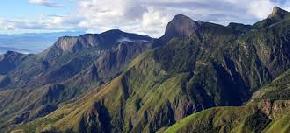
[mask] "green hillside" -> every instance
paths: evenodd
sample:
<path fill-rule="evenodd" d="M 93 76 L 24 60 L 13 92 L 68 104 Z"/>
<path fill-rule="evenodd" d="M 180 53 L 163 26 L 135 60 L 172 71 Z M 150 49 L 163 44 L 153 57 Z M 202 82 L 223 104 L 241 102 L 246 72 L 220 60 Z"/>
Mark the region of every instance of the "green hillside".
<path fill-rule="evenodd" d="M 168 23 L 165 35 L 158 39 L 157 43 L 161 45 L 140 55 L 133 60 L 120 75 L 108 83 L 86 93 L 80 98 L 65 104 L 55 111 L 46 116 L 16 127 L 14 131 L 35 132 L 45 131 L 50 132 L 149 132 L 165 131 L 172 132 L 178 131 L 183 132 L 256 132 L 276 130 L 281 127 L 281 131 L 287 131 L 287 123 L 283 123 L 288 120 L 288 90 L 281 88 L 288 80 L 283 75 L 271 83 L 271 81 L 289 68 L 290 57 L 289 53 L 290 27 L 289 14 L 281 14 L 277 12 L 270 17 L 251 26 L 240 24 L 233 24 L 225 26 L 207 22 L 194 21 L 183 15 L 176 15 L 172 21 Z M 253 102 L 247 103 L 254 93 Z M 222 107 L 224 106 L 237 106 L 235 107 Z M 273 87 L 276 82 L 278 87 Z"/>
<path fill-rule="evenodd" d="M 240 107 L 215 107 L 201 112 L 195 113 L 177 122 L 172 126 L 166 129 L 164 132 L 172 133 L 179 132 L 183 133 L 188 132 L 231 132 L 235 133 L 240 132 L 240 133 L 249 132 L 278 133 L 288 133 L 290 130 L 290 112 L 290 94 L 289 96 L 290 71 L 287 71 L 280 76 L 276 78 L 273 82 L 265 86 L 260 90 L 256 92 L 251 100 L 247 104 Z"/>

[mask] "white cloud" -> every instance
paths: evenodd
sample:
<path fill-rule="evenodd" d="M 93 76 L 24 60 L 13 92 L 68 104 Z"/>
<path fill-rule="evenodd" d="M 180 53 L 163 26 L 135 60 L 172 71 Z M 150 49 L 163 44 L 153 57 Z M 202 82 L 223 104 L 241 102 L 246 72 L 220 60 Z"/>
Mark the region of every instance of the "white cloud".
<path fill-rule="evenodd" d="M 130 0 L 108 0 L 104 1 L 96 0 L 80 0 L 78 9 L 79 11 L 79 16 L 82 16 L 84 19 L 80 22 L 79 26 L 85 28 L 87 28 L 91 30 L 97 30 L 101 31 L 106 30 L 109 28 L 120 28 L 120 24 L 121 25 L 125 27 L 129 25 L 135 24 L 140 21 L 140 19 L 144 16 L 142 15 L 146 12 L 146 8 L 142 6 L 137 2 Z"/>
<path fill-rule="evenodd" d="M 16 19 L 10 20 L 0 19 L 0 26 L 1 24 L 0 31 L 2 31 L 4 33 L 15 33 L 19 32 L 24 33 L 28 31 L 30 32 L 28 33 L 35 32 L 39 32 L 44 31 L 48 32 L 61 31 L 68 31 L 81 30 L 76 28 L 76 26 L 79 22 L 80 21 L 75 18 L 71 18 L 71 16 L 58 16 L 54 15 L 50 16 L 41 16 L 37 19 L 36 20 L 24 19 Z"/>
<path fill-rule="evenodd" d="M 272 8 L 275 6 L 280 6 L 286 9 L 290 9 L 290 3 L 286 0 L 157 0 L 82 0 L 77 0 L 77 6 L 70 13 L 63 16 L 43 16 L 35 20 L 28 20 L 30 19 L 7 21 L 4 24 L 6 29 L 24 29 L 65 30 L 82 29 L 88 31 L 86 32 L 99 33 L 111 29 L 117 28 L 127 32 L 131 32 L 150 35 L 156 37 L 160 36 L 164 33 L 167 22 L 171 20 L 175 14 L 184 14 L 195 20 L 208 21 L 226 25 L 231 21 L 249 24 L 267 17 L 271 12 Z M 59 6 L 55 1 L 49 0 L 29 0 L 30 3 L 46 6 L 50 6 L 52 7 Z M 68 2 L 72 2 L 71 0 L 67 0 Z"/>
<path fill-rule="evenodd" d="M 89 32 L 101 32 L 109 29 L 116 28 L 131 32 L 144 33 L 157 37 L 163 34 L 165 29 L 166 23 L 176 14 L 182 13 L 189 16 L 195 20 L 209 21 L 222 24 L 226 24 L 232 21 L 250 24 L 258 20 L 265 18 L 270 14 L 273 7 L 282 2 L 267 0 L 255 0 L 257 1 L 249 0 L 175 0 L 148 0 L 144 1 L 140 0 L 108 0 L 104 1 L 96 0 L 79 0 L 79 4 L 80 16 L 85 17 L 79 24 L 80 27 L 88 29 Z"/>
<path fill-rule="evenodd" d="M 28 0 L 29 3 L 43 6 L 50 7 L 61 7 L 61 5 L 57 3 L 50 0 Z"/>
<path fill-rule="evenodd" d="M 263 19 L 261 18 L 266 18 L 272 10 L 272 9 L 275 4 L 273 3 L 269 0 L 261 0 L 259 1 L 255 1 L 251 2 L 251 4 L 249 6 L 248 12 L 251 14 L 255 15 L 258 18 Z"/>
<path fill-rule="evenodd" d="M 144 34 L 149 33 L 149 34 L 157 36 L 160 35 L 160 32 L 165 31 L 165 27 L 167 23 L 170 19 L 170 18 L 169 14 L 165 14 L 157 10 L 154 10 L 152 7 L 150 10 L 143 15 L 141 24 L 139 33 L 140 32 L 144 32 Z"/>

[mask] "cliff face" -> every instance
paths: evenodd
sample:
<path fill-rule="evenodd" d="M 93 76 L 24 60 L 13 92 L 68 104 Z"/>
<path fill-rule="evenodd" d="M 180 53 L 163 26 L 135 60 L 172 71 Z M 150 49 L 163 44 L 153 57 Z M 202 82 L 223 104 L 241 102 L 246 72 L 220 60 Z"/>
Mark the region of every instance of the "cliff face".
<path fill-rule="evenodd" d="M 113 47 L 116 47 L 118 43 L 127 42 L 150 42 L 154 39 L 148 36 L 143 36 L 134 34 L 126 33 L 122 31 L 116 29 L 114 30 L 110 30 L 106 32 L 99 34 L 92 34 L 82 35 L 77 37 L 69 36 L 60 37 L 56 43 L 55 42 L 55 47 L 60 50 L 64 52 L 75 52 L 80 51 L 83 49 L 96 47 L 100 49 L 109 49 Z"/>
<path fill-rule="evenodd" d="M 166 35 L 170 38 L 175 37 L 181 37 L 192 36 L 194 34 L 199 34 L 200 26 L 202 22 L 197 22 L 192 20 L 188 17 L 184 15 L 180 14 L 179 14 L 175 16 L 172 21 L 170 21 L 167 25 L 165 35 Z"/>
<path fill-rule="evenodd" d="M 278 7 L 274 7 L 272 13 L 267 17 L 269 18 L 278 17 L 282 18 L 287 15 L 288 15 L 288 12 L 287 11 L 282 9 L 283 8 Z"/>

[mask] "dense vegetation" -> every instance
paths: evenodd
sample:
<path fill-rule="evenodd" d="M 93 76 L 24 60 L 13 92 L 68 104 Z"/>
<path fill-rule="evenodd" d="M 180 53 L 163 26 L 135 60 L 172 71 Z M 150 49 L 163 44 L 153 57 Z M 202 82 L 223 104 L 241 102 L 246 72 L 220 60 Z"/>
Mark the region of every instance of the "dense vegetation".
<path fill-rule="evenodd" d="M 149 37 L 125 33 L 115 30 L 96 35 L 88 35 L 76 37 L 63 37 L 52 47 L 39 55 L 20 55 L 16 54 L 20 62 L 10 62 L 4 61 L 16 56 L 8 56 L 0 57 L 0 62 L 9 66 L 0 76 L 0 108 L 0 128 L 4 131 L 43 132 L 150 132 L 260 132 L 289 131 L 289 126 L 287 122 L 289 118 L 289 92 L 288 85 L 290 61 L 290 17 L 289 13 L 279 8 L 274 8 L 274 12 L 266 19 L 257 23 L 252 26 L 235 23 L 224 26 L 208 22 L 194 21 L 186 16 L 179 14 L 167 25 L 165 35 L 156 40 Z M 125 38 L 126 42 L 119 42 Z"/>
<path fill-rule="evenodd" d="M 289 85 L 290 81 L 290 72 L 289 70 L 280 76 L 275 79 L 272 83 L 266 85 L 254 94 L 250 101 L 247 104 L 240 107 L 216 107 L 197 113 L 195 113 L 177 122 L 171 127 L 167 128 L 165 132 L 242 132 L 240 133 L 249 132 L 261 132 L 274 133 L 278 132 L 281 133 L 285 133 L 289 132 L 290 128 L 290 113 L 289 115 L 290 105 Z"/>

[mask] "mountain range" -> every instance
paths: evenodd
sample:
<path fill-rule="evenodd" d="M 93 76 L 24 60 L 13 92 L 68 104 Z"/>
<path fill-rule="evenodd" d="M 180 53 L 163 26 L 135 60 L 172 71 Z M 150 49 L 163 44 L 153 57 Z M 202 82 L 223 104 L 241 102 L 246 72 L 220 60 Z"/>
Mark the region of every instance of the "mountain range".
<path fill-rule="evenodd" d="M 238 23 L 231 23 L 225 26 L 209 22 L 195 21 L 184 15 L 178 14 L 167 24 L 165 34 L 159 38 L 151 38 L 150 36 L 127 33 L 117 29 L 110 30 L 100 34 L 88 34 L 77 36 L 62 36 L 49 48 L 38 54 L 23 54 L 13 51 L 9 51 L 0 56 L 0 132 L 69 132 L 92 133 L 99 132 L 103 133 L 114 132 L 215 132 L 247 132 L 262 133 L 290 132 L 290 92 L 289 88 L 290 76 L 290 13 L 278 7 L 274 7 L 273 11 L 267 18 L 252 25 L 246 25 Z"/>
<path fill-rule="evenodd" d="M 41 52 L 55 42 L 59 36 L 70 35 L 77 35 L 84 34 L 84 32 L 56 32 L 54 33 L 31 33 L 12 35 L 0 35 L 0 54 L 3 54 L 7 52 L 8 51 L 16 51 L 21 53 L 30 54 L 36 54 Z"/>

